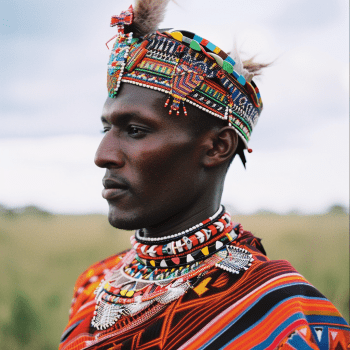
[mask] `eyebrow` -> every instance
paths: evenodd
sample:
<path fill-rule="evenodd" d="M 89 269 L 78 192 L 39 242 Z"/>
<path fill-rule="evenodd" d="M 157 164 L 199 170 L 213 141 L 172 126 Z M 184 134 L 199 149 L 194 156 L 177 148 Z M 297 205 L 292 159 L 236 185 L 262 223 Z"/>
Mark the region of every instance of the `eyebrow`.
<path fill-rule="evenodd" d="M 157 120 L 155 120 L 150 116 L 145 115 L 141 113 L 138 111 L 132 111 L 134 112 L 117 113 L 117 115 L 116 116 L 113 112 L 110 116 L 111 117 L 107 119 L 105 116 L 101 116 L 101 121 L 102 123 L 111 124 L 115 124 L 120 125 L 125 124 L 130 121 L 130 119 L 140 120 L 141 122 L 149 124 L 153 126 L 156 126 L 157 122 Z M 109 121 L 108 119 L 112 119 L 113 122 Z"/>

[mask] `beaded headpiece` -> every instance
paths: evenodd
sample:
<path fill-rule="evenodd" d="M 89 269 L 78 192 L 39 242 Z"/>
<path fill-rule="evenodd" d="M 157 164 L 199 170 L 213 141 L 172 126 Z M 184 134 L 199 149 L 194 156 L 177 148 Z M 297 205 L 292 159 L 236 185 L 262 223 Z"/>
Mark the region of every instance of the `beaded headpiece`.
<path fill-rule="evenodd" d="M 182 105 L 183 113 L 187 115 L 185 103 L 188 103 L 214 116 L 227 121 L 237 132 L 242 139 L 246 148 L 251 135 L 252 130 L 256 124 L 262 109 L 262 103 L 259 90 L 251 79 L 253 74 L 244 69 L 240 57 L 231 57 L 211 42 L 195 34 L 186 31 L 172 30 L 157 31 L 149 33 L 138 31 L 139 36 L 135 38 L 131 30 L 135 30 L 133 6 L 130 6 L 128 10 L 123 12 L 118 16 L 112 16 L 111 26 L 117 26 L 118 32 L 110 57 L 108 65 L 108 89 L 109 97 L 116 97 L 121 82 L 129 83 L 159 91 L 169 95 L 164 107 L 169 106 L 169 114 L 174 112 L 179 115 Z M 161 6 L 165 6 L 168 1 L 163 1 Z"/>

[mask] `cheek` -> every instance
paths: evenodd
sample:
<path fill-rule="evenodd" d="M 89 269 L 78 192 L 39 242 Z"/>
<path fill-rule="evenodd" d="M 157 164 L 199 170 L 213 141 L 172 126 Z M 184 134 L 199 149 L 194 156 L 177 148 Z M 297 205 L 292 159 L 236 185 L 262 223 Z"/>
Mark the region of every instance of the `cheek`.
<path fill-rule="evenodd" d="M 168 192 L 168 188 L 178 187 L 179 182 L 185 181 L 186 177 L 196 171 L 196 156 L 193 150 L 193 143 L 189 142 L 185 142 L 173 144 L 168 142 L 161 147 L 157 147 L 150 149 L 144 148 L 137 157 L 134 158 L 135 172 L 139 174 L 139 180 L 142 184 L 144 190 L 150 190 L 160 192 Z"/>

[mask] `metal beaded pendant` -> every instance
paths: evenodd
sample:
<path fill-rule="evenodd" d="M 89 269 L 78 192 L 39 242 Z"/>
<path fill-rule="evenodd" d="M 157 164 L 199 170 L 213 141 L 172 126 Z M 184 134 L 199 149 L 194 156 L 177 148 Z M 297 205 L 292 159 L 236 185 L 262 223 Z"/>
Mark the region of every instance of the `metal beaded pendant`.
<path fill-rule="evenodd" d="M 140 303 L 135 303 L 124 305 L 111 303 L 104 300 L 101 300 L 99 303 L 96 314 L 92 320 L 91 323 L 92 326 L 99 330 L 102 330 L 110 327 L 116 323 L 120 317 L 130 315 L 134 315 L 140 312 L 152 304 L 156 300 L 152 300 Z"/>
<path fill-rule="evenodd" d="M 227 246 L 226 248 L 228 254 L 226 258 L 222 261 L 216 264 L 215 266 L 220 268 L 231 273 L 238 274 L 241 272 L 239 271 L 247 270 L 251 265 L 254 260 L 251 253 L 245 249 L 234 246 Z"/>
<path fill-rule="evenodd" d="M 142 284 L 146 284 L 146 287 L 140 289 L 150 289 L 148 288 L 154 289 L 154 293 L 146 290 L 144 297 L 141 295 L 134 298 L 129 298 L 117 297 L 112 293 L 106 292 L 105 288 L 110 282 L 102 281 L 99 287 L 95 290 L 96 298 L 96 305 L 94 315 L 90 325 L 99 330 L 103 330 L 112 326 L 123 316 L 134 316 L 147 308 L 156 302 L 162 305 L 165 305 L 179 298 L 192 286 L 187 280 L 183 280 L 183 278 L 179 278 L 174 281 L 152 281 L 149 283 L 140 283 Z M 123 274 L 120 274 L 121 269 L 114 274 L 114 279 L 118 279 L 118 275 L 120 281 L 125 278 Z M 127 286 L 129 282 L 124 282 L 123 285 Z M 135 283 L 130 277 L 130 282 L 134 284 Z"/>

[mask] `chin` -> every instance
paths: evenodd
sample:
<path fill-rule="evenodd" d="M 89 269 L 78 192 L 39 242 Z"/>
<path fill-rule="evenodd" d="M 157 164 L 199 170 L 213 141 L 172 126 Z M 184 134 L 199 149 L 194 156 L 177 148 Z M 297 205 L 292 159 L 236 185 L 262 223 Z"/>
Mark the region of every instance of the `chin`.
<path fill-rule="evenodd" d="M 113 227 L 124 230 L 135 230 L 140 229 L 144 227 L 142 220 L 140 220 L 139 216 L 134 213 L 135 212 L 129 211 L 123 211 L 116 209 L 114 205 L 109 205 L 108 221 Z"/>

